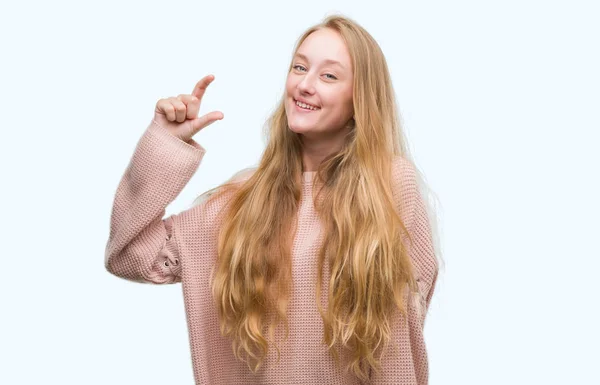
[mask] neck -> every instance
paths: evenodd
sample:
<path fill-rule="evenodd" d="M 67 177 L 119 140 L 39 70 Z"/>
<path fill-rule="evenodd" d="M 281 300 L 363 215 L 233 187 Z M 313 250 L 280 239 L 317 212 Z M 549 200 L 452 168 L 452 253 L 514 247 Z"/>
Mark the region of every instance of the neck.
<path fill-rule="evenodd" d="M 344 143 L 344 139 L 348 130 L 340 130 L 336 135 L 328 137 L 313 137 L 303 134 L 299 136 L 302 142 L 302 151 L 303 171 L 308 172 L 315 171 L 321 162 L 328 156 L 341 150 Z"/>

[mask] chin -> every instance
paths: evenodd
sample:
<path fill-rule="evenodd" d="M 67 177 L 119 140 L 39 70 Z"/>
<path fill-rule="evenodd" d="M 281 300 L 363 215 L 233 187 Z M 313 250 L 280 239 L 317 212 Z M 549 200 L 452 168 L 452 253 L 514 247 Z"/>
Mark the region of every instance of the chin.
<path fill-rule="evenodd" d="M 303 134 L 311 131 L 311 128 L 309 127 L 300 126 L 296 125 L 290 125 L 288 122 L 288 126 L 292 132 L 294 132 L 298 134 Z"/>
<path fill-rule="evenodd" d="M 287 120 L 287 124 L 290 130 L 293 132 L 300 134 L 306 133 L 311 131 L 314 128 L 312 126 L 308 126 L 304 124 L 298 124 L 298 122 L 291 122 L 289 118 Z"/>

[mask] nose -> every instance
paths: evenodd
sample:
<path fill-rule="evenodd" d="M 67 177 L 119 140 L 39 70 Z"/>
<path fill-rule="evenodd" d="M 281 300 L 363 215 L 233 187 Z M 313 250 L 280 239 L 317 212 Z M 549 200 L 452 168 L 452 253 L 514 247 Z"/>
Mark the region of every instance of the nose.
<path fill-rule="evenodd" d="M 307 73 L 300 82 L 299 82 L 297 87 L 300 92 L 304 94 L 314 94 L 315 91 L 314 86 L 314 77 L 310 74 Z"/>

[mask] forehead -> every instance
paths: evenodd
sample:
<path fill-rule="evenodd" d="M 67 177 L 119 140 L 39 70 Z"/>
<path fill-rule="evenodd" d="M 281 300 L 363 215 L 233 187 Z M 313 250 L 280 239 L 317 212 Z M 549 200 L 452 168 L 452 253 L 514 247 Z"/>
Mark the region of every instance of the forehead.
<path fill-rule="evenodd" d="M 295 56 L 316 63 L 332 64 L 339 63 L 343 68 L 351 68 L 351 61 L 349 52 L 343 39 L 337 32 L 328 28 L 324 28 L 311 33 L 302 43 L 299 47 Z"/>

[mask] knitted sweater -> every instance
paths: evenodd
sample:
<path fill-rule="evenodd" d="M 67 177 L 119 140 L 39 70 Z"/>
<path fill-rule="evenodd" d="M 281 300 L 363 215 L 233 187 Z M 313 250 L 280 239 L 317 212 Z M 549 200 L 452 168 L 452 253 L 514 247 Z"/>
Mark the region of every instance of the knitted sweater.
<path fill-rule="evenodd" d="M 116 190 L 110 221 L 110 232 L 105 251 L 105 266 L 109 273 L 136 282 L 159 284 L 181 283 L 183 292 L 194 374 L 196 384 L 318 384 L 345 385 L 362 383 L 350 372 L 346 372 L 336 362 L 322 342 L 323 328 L 315 297 L 317 255 L 322 238 L 321 225 L 313 206 L 310 191 L 315 172 L 303 172 L 303 192 L 297 216 L 297 230 L 292 249 L 292 288 L 288 307 L 289 335 L 285 342 L 281 324 L 276 329 L 276 341 L 282 355 L 277 363 L 277 349 L 269 347 L 267 359 L 257 373 L 252 373 L 245 362 L 235 360 L 230 340 L 221 335 L 217 313 L 209 286 L 211 271 L 216 264 L 219 210 L 225 204 L 225 198 L 201 204 L 163 219 L 166 206 L 174 200 L 195 173 L 206 150 L 193 139 L 187 142 L 178 139 L 153 120 L 140 139 Z M 392 324 L 392 339 L 381 357 L 382 372 L 371 371 L 372 384 L 426 385 L 428 381 L 428 363 L 423 331 L 425 317 L 436 283 L 438 268 L 434 253 L 427 213 L 417 186 L 414 167 L 402 157 L 397 157 L 393 164 L 393 192 L 402 218 L 415 242 L 409 251 L 417 276 L 421 301 L 409 302 L 408 317 L 402 322 L 398 316 Z M 328 284 L 324 283 L 322 297 L 324 309 L 327 305 Z M 242 181 L 249 177 L 247 173 L 238 179 Z"/>

